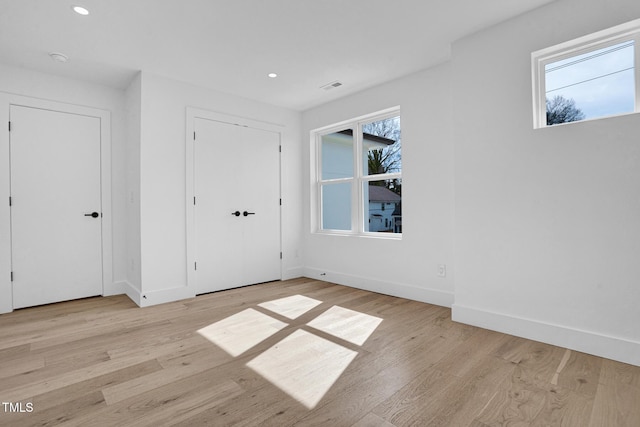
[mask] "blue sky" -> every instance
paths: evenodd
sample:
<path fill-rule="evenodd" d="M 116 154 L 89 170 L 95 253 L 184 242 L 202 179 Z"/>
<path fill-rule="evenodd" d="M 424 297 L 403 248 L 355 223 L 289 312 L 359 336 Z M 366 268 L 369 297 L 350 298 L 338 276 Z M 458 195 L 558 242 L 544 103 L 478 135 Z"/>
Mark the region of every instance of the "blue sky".
<path fill-rule="evenodd" d="M 634 96 L 635 92 L 634 75 L 634 48 L 633 41 L 627 41 L 563 60 L 547 64 L 545 68 L 547 98 L 551 99 L 558 95 L 574 100 L 577 107 L 581 109 L 586 118 L 591 118 L 634 111 Z"/>

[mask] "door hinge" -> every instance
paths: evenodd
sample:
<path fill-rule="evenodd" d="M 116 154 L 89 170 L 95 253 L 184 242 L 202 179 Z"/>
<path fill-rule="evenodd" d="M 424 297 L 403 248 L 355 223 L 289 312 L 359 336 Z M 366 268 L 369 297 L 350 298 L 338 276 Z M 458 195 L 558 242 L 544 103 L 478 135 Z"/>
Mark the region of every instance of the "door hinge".
<path fill-rule="evenodd" d="M 194 130 L 193 136 L 194 142 L 196 139 L 196 133 Z"/>
<path fill-rule="evenodd" d="M 10 133 L 11 131 L 11 121 L 9 121 L 8 124 L 8 129 Z"/>
<path fill-rule="evenodd" d="M 279 201 L 280 207 L 282 204 L 282 200 L 280 197 Z"/>
<path fill-rule="evenodd" d="M 282 147 L 280 144 L 279 149 L 280 154 L 282 151 Z"/>
<path fill-rule="evenodd" d="M 10 274 L 11 278 L 11 282 L 15 281 L 14 280 L 14 274 L 12 271 Z"/>
<path fill-rule="evenodd" d="M 283 257 L 283 255 L 281 251 L 280 253 L 280 259 L 284 258 Z"/>
<path fill-rule="evenodd" d="M 197 262 L 194 262 L 194 270 L 197 270 Z"/>
<path fill-rule="evenodd" d="M 196 198 L 194 195 L 193 200 L 193 204 L 196 205 Z"/>
<path fill-rule="evenodd" d="M 12 198 L 13 197 L 9 196 L 9 205 L 11 208 L 12 204 Z"/>

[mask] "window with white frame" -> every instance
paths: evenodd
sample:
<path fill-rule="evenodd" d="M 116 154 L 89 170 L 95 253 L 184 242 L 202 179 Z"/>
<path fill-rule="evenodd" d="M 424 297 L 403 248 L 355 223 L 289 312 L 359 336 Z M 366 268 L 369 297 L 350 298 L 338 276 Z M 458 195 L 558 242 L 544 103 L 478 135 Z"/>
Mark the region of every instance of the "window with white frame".
<path fill-rule="evenodd" d="M 534 108 L 534 127 L 539 128 L 559 124 L 639 112 L 640 107 L 640 19 L 532 53 L 533 92 Z"/>
<path fill-rule="evenodd" d="M 390 236 L 402 236 L 402 168 L 400 114 L 398 107 L 384 112 L 356 119 L 313 132 L 316 157 L 316 194 L 315 209 L 317 221 L 316 230 L 320 232 L 342 234 Z"/>

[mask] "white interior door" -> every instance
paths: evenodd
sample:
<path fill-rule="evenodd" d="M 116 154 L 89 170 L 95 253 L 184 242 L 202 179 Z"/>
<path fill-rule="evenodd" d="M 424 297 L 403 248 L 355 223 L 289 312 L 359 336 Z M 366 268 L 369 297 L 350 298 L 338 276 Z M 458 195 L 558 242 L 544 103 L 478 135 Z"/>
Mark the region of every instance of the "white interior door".
<path fill-rule="evenodd" d="M 197 136 L 194 146 L 194 189 L 197 201 L 195 207 L 195 222 L 196 290 L 198 294 L 280 279 L 280 169 L 279 134 L 272 132 L 205 119 L 196 118 L 194 125 Z"/>
<path fill-rule="evenodd" d="M 13 292 L 13 308 L 32 306 L 102 294 L 100 139 L 101 135 L 99 118 L 42 109 L 12 105 L 10 109 L 11 191 L 12 204 L 11 209 Z"/>
<path fill-rule="evenodd" d="M 244 237 L 243 242 L 243 274 L 245 284 L 252 284 L 281 279 L 281 268 L 280 253 L 281 249 L 280 210 L 280 164 L 279 135 L 274 133 L 250 128 L 241 128 L 245 153 L 243 160 L 246 179 L 243 179 L 243 215 L 245 210 L 255 215 L 242 216 Z"/>

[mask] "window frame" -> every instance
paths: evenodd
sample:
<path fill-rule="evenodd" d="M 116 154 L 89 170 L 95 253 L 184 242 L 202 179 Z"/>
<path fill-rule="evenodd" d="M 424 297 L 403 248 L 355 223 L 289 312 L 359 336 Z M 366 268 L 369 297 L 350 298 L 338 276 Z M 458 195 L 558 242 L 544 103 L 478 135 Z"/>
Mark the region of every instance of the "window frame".
<path fill-rule="evenodd" d="M 314 195 L 311 199 L 312 203 L 312 233 L 346 236 L 355 236 L 394 239 L 401 240 L 402 233 L 377 232 L 365 231 L 368 217 L 365 217 L 364 188 L 365 183 L 372 181 L 380 181 L 394 179 L 402 179 L 402 169 L 398 172 L 368 175 L 362 160 L 361 154 L 363 150 L 363 125 L 377 121 L 401 116 L 400 106 L 397 106 L 311 131 L 312 151 L 315 155 L 314 170 L 312 171 Z M 334 133 L 351 129 L 353 137 L 353 176 L 345 178 L 322 179 L 322 137 Z M 327 229 L 323 228 L 323 186 L 351 183 L 351 230 Z"/>
<path fill-rule="evenodd" d="M 557 126 L 633 114 L 640 112 L 640 18 L 632 21 L 553 46 L 536 51 L 531 53 L 532 81 L 533 105 L 533 128 L 537 129 Z M 547 125 L 546 118 L 546 89 L 545 68 L 547 64 L 566 59 L 627 41 L 634 41 L 634 70 L 635 94 L 634 111 L 583 119 L 578 121 L 552 125 Z"/>

